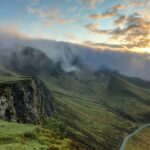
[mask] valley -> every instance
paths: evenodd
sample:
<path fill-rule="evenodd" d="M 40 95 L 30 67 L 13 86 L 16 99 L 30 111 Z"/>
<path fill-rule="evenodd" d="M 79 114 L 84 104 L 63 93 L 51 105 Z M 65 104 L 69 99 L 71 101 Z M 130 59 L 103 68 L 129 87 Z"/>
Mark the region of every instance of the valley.
<path fill-rule="evenodd" d="M 24 52 L 20 52 L 24 60 L 20 67 L 15 65 L 20 61 L 19 55 L 14 58 L 12 63 L 6 66 L 5 69 L 1 68 L 0 86 L 1 110 L 1 118 L 8 121 L 14 121 L 22 123 L 41 124 L 45 124 L 45 128 L 51 130 L 57 134 L 72 141 L 75 141 L 75 145 L 76 149 L 71 147 L 69 150 L 79 149 L 94 150 L 119 150 L 124 138 L 135 130 L 141 126 L 139 125 L 149 123 L 150 109 L 150 91 L 149 82 L 137 78 L 124 76 L 116 72 L 109 70 L 101 70 L 97 72 L 80 71 L 66 73 L 57 65 L 53 64 L 47 56 L 41 52 L 34 49 L 27 48 Z M 64 150 L 59 144 L 55 144 L 58 150 Z M 40 57 L 44 58 L 39 63 Z M 32 58 L 33 62 L 27 61 Z M 36 65 L 40 63 L 40 68 Z M 5 99 L 5 103 L 1 102 Z"/>
<path fill-rule="evenodd" d="M 0 0 L 0 150 L 150 150 L 150 0 Z"/>

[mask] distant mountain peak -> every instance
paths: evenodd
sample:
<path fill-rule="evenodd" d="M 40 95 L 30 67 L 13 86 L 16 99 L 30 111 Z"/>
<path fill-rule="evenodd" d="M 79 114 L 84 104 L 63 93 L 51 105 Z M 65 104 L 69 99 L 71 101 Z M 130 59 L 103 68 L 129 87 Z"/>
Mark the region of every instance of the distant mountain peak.
<path fill-rule="evenodd" d="M 14 52 L 11 57 L 9 67 L 18 72 L 28 75 L 39 75 L 37 74 L 43 75 L 41 74 L 50 75 L 56 75 L 57 73 L 57 71 L 56 66 L 55 66 L 47 55 L 41 51 L 30 47 L 25 47 L 22 51 L 18 52 Z"/>

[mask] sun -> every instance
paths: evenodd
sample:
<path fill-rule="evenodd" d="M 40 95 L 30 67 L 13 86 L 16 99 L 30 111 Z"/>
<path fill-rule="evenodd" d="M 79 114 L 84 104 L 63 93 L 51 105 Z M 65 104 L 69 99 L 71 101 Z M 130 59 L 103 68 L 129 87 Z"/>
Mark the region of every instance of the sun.
<path fill-rule="evenodd" d="M 147 48 L 132 48 L 131 51 L 141 53 L 149 53 L 150 55 L 150 47 L 145 47 Z"/>
<path fill-rule="evenodd" d="M 146 47 L 148 48 L 142 48 L 142 51 L 148 53 L 150 53 L 150 47 Z"/>

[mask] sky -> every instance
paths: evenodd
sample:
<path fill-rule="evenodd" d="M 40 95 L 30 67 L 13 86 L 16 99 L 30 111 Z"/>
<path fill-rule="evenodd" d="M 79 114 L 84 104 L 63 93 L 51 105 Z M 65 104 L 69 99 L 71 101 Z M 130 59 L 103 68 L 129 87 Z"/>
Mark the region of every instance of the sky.
<path fill-rule="evenodd" d="M 134 51 L 142 53 L 150 53 L 150 0 L 0 0 L 0 31 L 13 32 L 11 33 L 20 34 L 26 37 L 37 38 L 50 39 L 60 41 L 64 41 L 83 44 L 87 45 L 91 47 L 110 50 L 129 51 Z"/>

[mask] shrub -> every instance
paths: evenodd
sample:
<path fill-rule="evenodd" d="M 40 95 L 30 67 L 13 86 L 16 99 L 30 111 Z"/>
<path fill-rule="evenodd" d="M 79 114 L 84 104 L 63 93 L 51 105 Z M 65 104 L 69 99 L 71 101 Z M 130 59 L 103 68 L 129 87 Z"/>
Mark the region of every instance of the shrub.
<path fill-rule="evenodd" d="M 54 132 L 64 134 L 62 135 L 66 134 L 66 129 L 65 131 L 66 127 L 65 124 L 62 122 L 58 116 L 48 117 L 44 117 L 46 116 L 42 117 L 41 121 L 42 119 L 42 122 L 41 123 L 43 127 L 53 130 Z"/>

